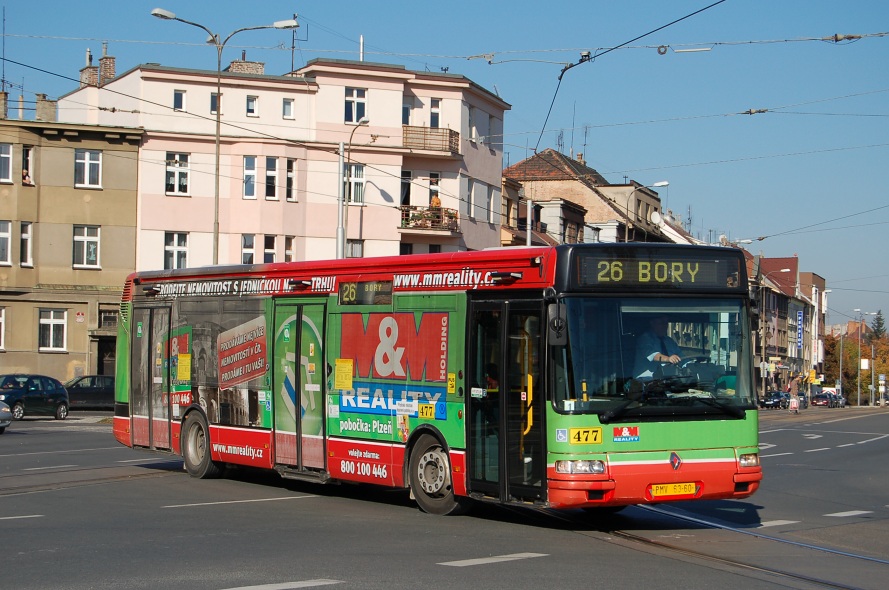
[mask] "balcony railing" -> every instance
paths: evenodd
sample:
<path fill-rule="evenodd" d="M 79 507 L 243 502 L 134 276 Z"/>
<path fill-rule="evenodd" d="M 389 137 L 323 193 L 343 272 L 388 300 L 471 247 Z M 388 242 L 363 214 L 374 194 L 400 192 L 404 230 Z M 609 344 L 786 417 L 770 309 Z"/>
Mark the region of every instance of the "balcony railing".
<path fill-rule="evenodd" d="M 406 148 L 448 152 L 454 154 L 459 153 L 459 133 L 450 129 L 412 126 L 403 126 L 403 144 Z"/>
<path fill-rule="evenodd" d="M 454 232 L 459 232 L 459 222 L 458 211 L 454 209 L 410 206 L 401 206 L 401 228 L 406 229 L 447 231 Z"/>

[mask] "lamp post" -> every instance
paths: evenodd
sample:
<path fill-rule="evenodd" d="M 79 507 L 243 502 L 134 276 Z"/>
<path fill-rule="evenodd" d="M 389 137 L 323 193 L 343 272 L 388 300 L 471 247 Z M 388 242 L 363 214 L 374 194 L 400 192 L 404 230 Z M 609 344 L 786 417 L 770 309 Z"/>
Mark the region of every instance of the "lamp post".
<path fill-rule="evenodd" d="M 784 273 L 791 272 L 790 267 L 771 271 L 761 277 L 759 281 L 760 297 L 760 345 L 761 359 L 760 370 L 762 396 L 764 400 L 766 394 L 767 372 L 767 363 L 766 359 L 767 347 L 766 333 L 768 328 L 766 319 L 765 298 L 765 281 L 771 275 L 777 273 Z"/>
<path fill-rule="evenodd" d="M 625 242 L 628 242 L 628 232 L 630 223 L 629 206 L 632 198 L 636 191 L 642 188 L 660 188 L 669 186 L 669 181 L 659 181 L 651 185 L 639 186 L 634 187 L 627 197 L 625 209 L 626 213 L 627 221 L 625 225 Z"/>
<path fill-rule="evenodd" d="M 341 141 L 339 145 L 339 171 L 338 175 L 339 179 L 338 194 L 338 223 L 336 233 L 336 258 L 339 259 L 345 258 L 345 239 L 347 219 L 347 210 L 345 196 L 346 171 L 350 165 L 351 146 L 354 135 L 358 127 L 368 125 L 370 121 L 367 117 L 361 117 L 351 131 L 347 147 Z M 346 155 L 346 162 L 344 166 L 344 151 Z"/>
<path fill-rule="evenodd" d="M 220 41 L 220 35 L 214 33 L 208 28 L 203 25 L 177 17 L 173 12 L 160 8 L 156 8 L 151 11 L 151 15 L 164 20 L 172 20 L 181 22 L 201 29 L 208 34 L 207 43 L 215 46 L 217 51 L 217 80 L 215 130 L 214 198 L 213 253 L 212 264 L 218 264 L 219 237 L 219 216 L 220 198 L 219 194 L 220 178 L 220 150 L 221 128 L 221 84 L 222 52 L 228 41 L 235 35 L 243 31 L 265 29 L 293 29 L 299 26 L 295 19 L 277 21 L 270 25 L 266 25 L 247 27 L 237 29 Z"/>
<path fill-rule="evenodd" d="M 857 308 L 852 311 L 859 313 L 858 342 L 858 356 L 857 383 L 857 405 L 860 406 L 861 388 L 861 361 L 862 357 L 861 353 L 863 325 L 863 317 L 866 315 L 876 315 L 876 312 L 864 312 L 859 308 Z"/>

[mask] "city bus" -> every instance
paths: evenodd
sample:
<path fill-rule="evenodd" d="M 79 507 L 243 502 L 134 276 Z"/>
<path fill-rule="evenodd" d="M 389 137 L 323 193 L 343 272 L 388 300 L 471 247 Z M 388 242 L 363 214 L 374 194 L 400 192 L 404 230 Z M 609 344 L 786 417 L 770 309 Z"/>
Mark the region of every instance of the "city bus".
<path fill-rule="evenodd" d="M 721 247 L 631 243 L 564 245 L 358 259 L 240 265 L 139 272 L 128 277 L 123 290 L 117 347 L 114 435 L 125 446 L 180 456 L 189 475 L 199 478 L 219 477 L 229 465 L 274 470 L 282 477 L 325 484 L 349 482 L 407 489 L 422 511 L 440 515 L 459 513 L 476 501 L 552 509 L 618 509 L 630 505 L 749 497 L 762 479 L 758 450 L 758 416 L 752 364 L 751 311 L 745 261 L 740 250 Z M 663 318 L 678 355 L 640 353 L 639 346 L 653 317 Z"/>

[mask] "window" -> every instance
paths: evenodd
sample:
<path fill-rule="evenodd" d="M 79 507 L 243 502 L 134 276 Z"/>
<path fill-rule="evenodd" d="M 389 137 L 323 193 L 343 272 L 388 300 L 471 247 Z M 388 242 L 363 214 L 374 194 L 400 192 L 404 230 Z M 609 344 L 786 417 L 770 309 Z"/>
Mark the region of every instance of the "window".
<path fill-rule="evenodd" d="M 252 117 L 258 116 L 258 96 L 247 96 L 246 101 L 246 115 Z"/>
<path fill-rule="evenodd" d="M 98 150 L 75 149 L 75 187 L 101 188 L 101 160 L 102 152 Z"/>
<path fill-rule="evenodd" d="M 263 263 L 272 263 L 276 261 L 276 236 L 272 235 L 264 235 L 264 248 Z"/>
<path fill-rule="evenodd" d="M 73 247 L 73 264 L 75 268 L 97 268 L 100 264 L 99 258 L 100 230 L 99 226 L 87 226 L 75 225 L 73 229 L 74 240 Z"/>
<path fill-rule="evenodd" d="M 173 109 L 177 111 L 184 111 L 186 108 L 186 92 L 183 90 L 173 90 Z"/>
<path fill-rule="evenodd" d="M 166 177 L 165 188 L 166 194 L 179 195 L 187 196 L 189 193 L 188 189 L 189 167 L 189 154 L 185 153 L 166 152 Z"/>
<path fill-rule="evenodd" d="M 210 96 L 210 113 L 215 115 L 217 112 L 219 101 L 219 94 L 213 92 Z"/>
<path fill-rule="evenodd" d="M 64 351 L 66 348 L 66 334 L 67 310 L 49 309 L 39 309 L 38 347 L 40 351 Z"/>
<path fill-rule="evenodd" d="M 345 258 L 359 258 L 363 257 L 363 250 L 364 240 L 359 240 L 347 239 L 345 247 Z"/>
<path fill-rule="evenodd" d="M 6 323 L 5 318 L 5 313 L 6 309 L 4 307 L 0 307 L 0 350 L 5 350 L 5 327 Z"/>
<path fill-rule="evenodd" d="M 33 171 L 34 159 L 34 146 L 23 146 L 22 159 L 22 184 L 26 186 L 34 186 L 34 169 Z"/>
<path fill-rule="evenodd" d="M 430 203 L 432 203 L 434 199 L 438 199 L 439 207 L 440 205 L 440 173 L 436 172 L 430 172 L 429 187 L 429 193 Z"/>
<path fill-rule="evenodd" d="M 256 189 L 255 185 L 256 181 L 256 156 L 244 156 L 244 163 L 243 196 L 246 199 L 256 199 Z"/>
<path fill-rule="evenodd" d="M 117 306 L 113 307 L 100 304 L 99 311 L 99 323 L 98 327 L 101 329 L 115 329 L 118 327 L 119 319 L 119 307 Z"/>
<path fill-rule="evenodd" d="M 271 200 L 278 200 L 278 188 L 277 184 L 278 178 L 278 172 L 277 168 L 278 158 L 272 157 L 266 157 L 266 169 L 265 192 L 266 199 Z"/>
<path fill-rule="evenodd" d="M 410 125 L 411 114 L 413 107 L 413 98 L 409 97 L 404 97 L 403 101 L 402 110 L 402 125 Z"/>
<path fill-rule="evenodd" d="M 439 244 L 430 244 L 428 248 L 428 252 L 431 254 L 436 254 L 441 253 L 441 245 Z"/>
<path fill-rule="evenodd" d="M 344 121 L 347 123 L 358 123 L 366 114 L 366 89 L 354 88 L 345 88 L 345 116 Z"/>
<path fill-rule="evenodd" d="M 364 166 L 361 164 L 350 164 L 348 172 L 347 188 L 347 202 L 354 204 L 364 204 Z"/>
<path fill-rule="evenodd" d="M 287 159 L 286 164 L 286 193 L 285 197 L 287 201 L 295 202 L 297 200 L 297 196 L 295 184 L 295 174 L 296 160 L 291 159 Z"/>
<path fill-rule="evenodd" d="M 412 203 L 410 198 L 411 192 L 412 177 L 410 171 L 402 170 L 401 175 L 401 189 L 400 202 L 401 206 L 408 206 Z"/>
<path fill-rule="evenodd" d="M 32 246 L 32 222 L 22 222 L 20 228 L 20 265 L 23 267 L 33 267 Z"/>
<path fill-rule="evenodd" d="M 0 182 L 12 182 L 12 144 L 1 143 L 0 146 Z"/>
<path fill-rule="evenodd" d="M 188 233 L 165 232 L 164 239 L 164 269 L 167 270 L 183 268 L 187 268 L 188 240 Z"/>
<path fill-rule="evenodd" d="M 11 221 L 0 220 L 0 265 L 11 265 Z"/>
<path fill-rule="evenodd" d="M 251 234 L 242 234 L 242 264 L 254 264 L 254 242 L 255 236 Z"/>
<path fill-rule="evenodd" d="M 435 128 L 440 128 L 440 117 L 441 99 L 437 98 L 431 98 L 430 127 Z"/>
<path fill-rule="evenodd" d="M 292 262 L 295 260 L 294 253 L 294 236 L 286 236 L 284 243 L 284 262 Z"/>
<path fill-rule="evenodd" d="M 293 105 L 294 107 L 294 100 L 291 98 L 284 98 L 282 101 L 282 117 L 285 119 L 294 119 Z"/>

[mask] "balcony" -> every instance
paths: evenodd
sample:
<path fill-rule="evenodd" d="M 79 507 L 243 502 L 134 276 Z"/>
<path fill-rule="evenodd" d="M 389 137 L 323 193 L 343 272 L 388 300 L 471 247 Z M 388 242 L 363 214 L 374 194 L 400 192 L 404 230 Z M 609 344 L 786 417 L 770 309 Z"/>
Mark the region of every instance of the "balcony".
<path fill-rule="evenodd" d="M 401 228 L 410 230 L 459 232 L 459 222 L 458 211 L 454 209 L 410 206 L 401 206 Z"/>
<path fill-rule="evenodd" d="M 434 151 L 447 152 L 451 154 L 455 154 L 459 153 L 459 133 L 450 129 L 412 126 L 403 126 L 403 144 L 405 148 Z"/>

